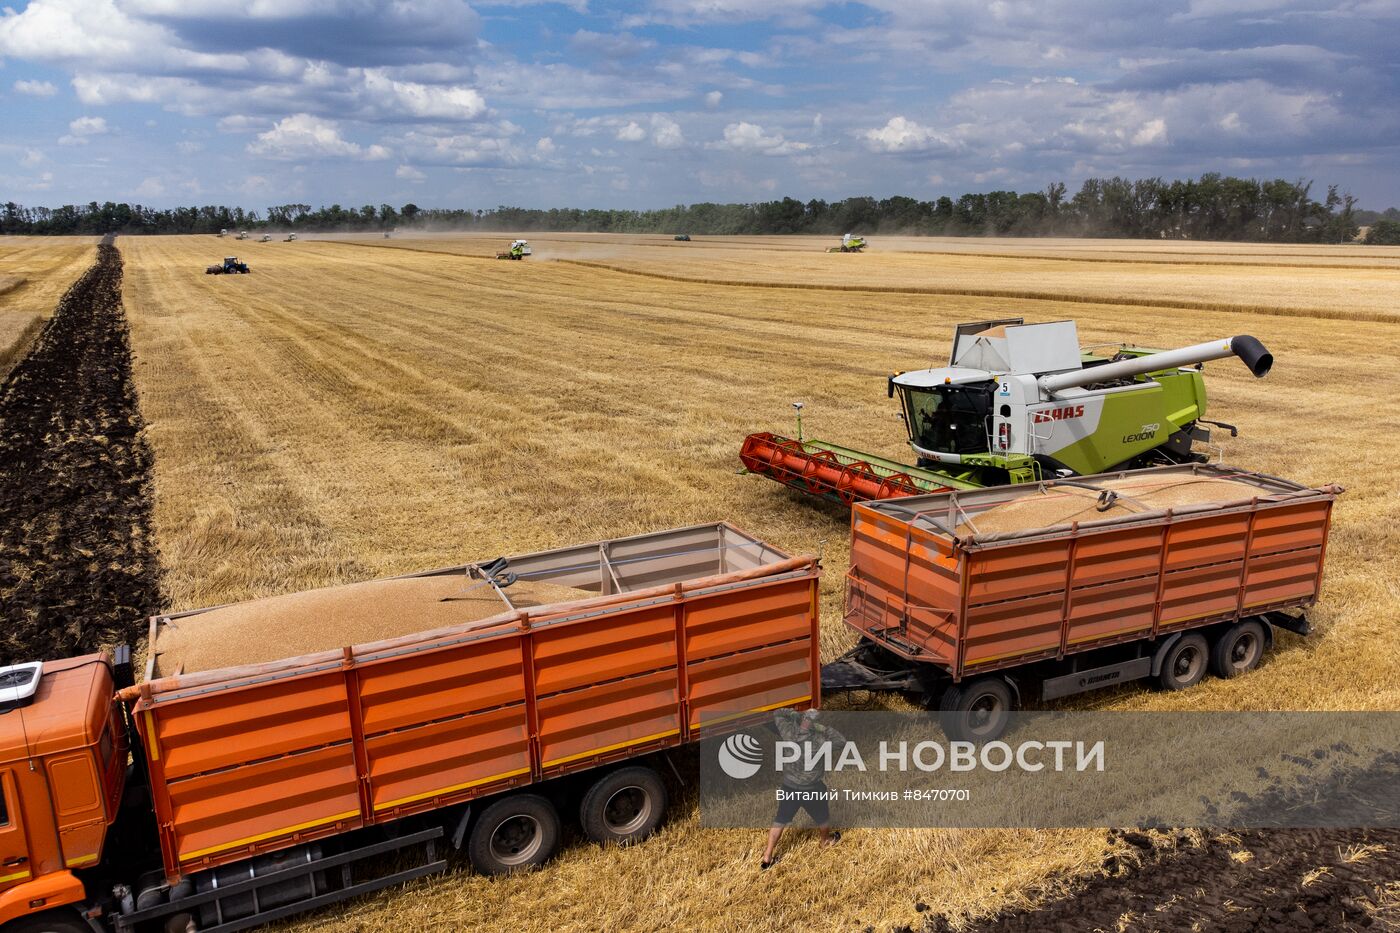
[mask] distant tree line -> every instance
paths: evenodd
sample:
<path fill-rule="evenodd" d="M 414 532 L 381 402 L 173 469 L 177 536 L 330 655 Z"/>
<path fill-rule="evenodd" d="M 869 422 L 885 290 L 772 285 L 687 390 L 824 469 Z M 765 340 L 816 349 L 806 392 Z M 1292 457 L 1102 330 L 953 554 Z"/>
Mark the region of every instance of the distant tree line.
<path fill-rule="evenodd" d="M 757 203 L 700 203 L 656 210 L 532 209 L 502 206 L 491 210 L 425 209 L 414 204 L 312 207 L 303 203 L 270 206 L 265 213 L 221 206 L 162 208 L 113 203 L 26 208 L 12 202 L 0 208 L 0 234 L 216 233 L 220 230 L 359 231 L 423 228 L 439 230 L 725 234 L 897 234 L 971 236 L 1072 236 L 1285 242 L 1346 242 L 1355 238 L 1363 219 L 1374 224 L 1400 222 L 1400 211 L 1357 211 L 1355 199 L 1330 185 L 1321 200 L 1312 197 L 1313 182 L 1238 178 L 1211 173 L 1192 180 L 1097 178 L 1087 180 L 1073 196 L 1058 182 L 1036 192 L 996 191 L 933 199 L 855 197 L 837 201 L 784 199 Z"/>

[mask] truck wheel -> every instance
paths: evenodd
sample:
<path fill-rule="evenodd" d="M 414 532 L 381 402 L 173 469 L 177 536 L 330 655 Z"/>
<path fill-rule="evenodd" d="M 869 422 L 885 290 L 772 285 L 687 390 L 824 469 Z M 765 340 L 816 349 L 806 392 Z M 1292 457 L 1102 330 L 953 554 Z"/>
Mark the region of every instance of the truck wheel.
<path fill-rule="evenodd" d="M 1163 660 L 1158 679 L 1161 689 L 1172 691 L 1184 690 L 1197 684 L 1203 677 L 1208 666 L 1208 646 L 1204 636 L 1196 632 L 1185 634 L 1168 650 Z"/>
<path fill-rule="evenodd" d="M 995 740 L 1005 733 L 1015 704 L 1010 686 L 1002 677 L 988 676 L 948 687 L 939 703 L 939 720 L 941 728 L 950 740 L 980 743 Z"/>
<path fill-rule="evenodd" d="M 53 910 L 20 919 L 6 926 L 7 932 L 12 929 L 14 933 L 92 933 L 92 927 L 69 910 Z"/>
<path fill-rule="evenodd" d="M 545 798 L 534 794 L 517 794 L 498 800 L 484 810 L 471 830 L 468 842 L 468 857 L 477 871 L 487 875 L 500 875 L 539 865 L 548 860 L 557 849 L 560 835 L 559 817 L 553 804 Z"/>
<path fill-rule="evenodd" d="M 1221 678 L 1231 678 L 1252 670 L 1259 664 L 1264 652 L 1265 634 L 1262 626 L 1257 620 L 1246 620 L 1233 624 L 1219 636 L 1213 645 L 1210 656 L 1210 670 Z"/>
<path fill-rule="evenodd" d="M 584 795 L 580 807 L 580 822 L 588 838 L 596 843 L 626 845 L 643 840 L 654 832 L 663 818 L 667 802 L 666 788 L 657 772 L 649 767 L 631 766 L 612 771 L 595 782 Z"/>

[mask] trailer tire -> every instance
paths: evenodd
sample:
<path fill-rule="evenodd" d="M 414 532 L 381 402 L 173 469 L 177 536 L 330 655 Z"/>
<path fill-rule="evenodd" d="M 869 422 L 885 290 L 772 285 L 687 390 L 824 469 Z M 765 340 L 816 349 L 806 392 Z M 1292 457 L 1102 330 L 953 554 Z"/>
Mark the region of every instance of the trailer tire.
<path fill-rule="evenodd" d="M 555 807 L 547 798 L 534 794 L 515 794 L 495 801 L 482 811 L 469 833 L 467 853 L 472 865 L 481 873 L 487 875 L 501 875 L 541 865 L 556 853 L 560 837 L 560 821 Z"/>
<path fill-rule="evenodd" d="M 7 933 L 11 930 L 15 933 L 92 933 L 93 928 L 73 911 L 64 909 L 45 911 L 45 912 L 16 920 L 11 925 L 7 925 Z"/>
<path fill-rule="evenodd" d="M 580 805 L 580 823 L 587 837 L 594 842 L 601 844 L 629 845 L 645 839 L 654 833 L 664 817 L 667 804 L 667 791 L 659 774 L 651 768 L 643 766 L 628 766 L 607 773 L 592 784 L 584 795 Z"/>
<path fill-rule="evenodd" d="M 1209 647 L 1204 636 L 1197 632 L 1190 632 L 1178 639 L 1164 655 L 1158 678 L 1159 685 L 1163 690 L 1174 691 L 1185 690 L 1197 684 L 1204 676 L 1209 666 Z"/>
<path fill-rule="evenodd" d="M 944 733 L 951 741 L 988 742 L 1000 738 L 1008 728 L 1011 713 L 1016 707 L 1015 697 L 1009 683 L 1002 677 L 986 676 L 965 683 L 948 686 L 939 703 L 939 722 Z"/>
<path fill-rule="evenodd" d="M 1251 619 L 1238 622 L 1225 629 L 1214 642 L 1210 655 L 1211 672 L 1222 678 L 1232 678 L 1256 668 L 1264 653 L 1267 637 L 1261 622 Z"/>

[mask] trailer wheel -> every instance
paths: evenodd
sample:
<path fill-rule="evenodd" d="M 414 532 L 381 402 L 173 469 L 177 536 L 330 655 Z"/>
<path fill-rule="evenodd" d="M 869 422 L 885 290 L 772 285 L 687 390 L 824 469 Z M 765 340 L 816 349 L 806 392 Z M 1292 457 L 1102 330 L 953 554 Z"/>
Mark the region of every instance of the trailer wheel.
<path fill-rule="evenodd" d="M 939 703 L 939 723 L 946 736 L 954 741 L 987 742 L 999 738 L 1008 728 L 1010 716 L 1016 705 L 1010 686 L 1003 677 L 988 676 L 948 687 Z"/>
<path fill-rule="evenodd" d="M 540 865 L 549 859 L 557 849 L 560 835 L 559 817 L 553 804 L 545 798 L 534 794 L 517 794 L 495 801 L 483 811 L 470 832 L 468 843 L 468 856 L 473 866 L 482 874 L 498 875 Z"/>
<path fill-rule="evenodd" d="M 666 789 L 658 773 L 649 767 L 629 766 L 610 772 L 594 782 L 585 794 L 580 805 L 580 822 L 588 838 L 596 843 L 626 845 L 643 840 L 654 832 L 663 818 L 667 803 Z"/>
<path fill-rule="evenodd" d="M 1158 678 L 1158 682 L 1162 689 L 1172 691 L 1184 690 L 1197 684 L 1205 675 L 1208 665 L 1208 646 L 1205 637 L 1197 632 L 1191 632 L 1181 637 L 1168 651 L 1163 660 Z"/>
<path fill-rule="evenodd" d="M 1258 665 L 1264 653 L 1265 635 L 1262 625 L 1257 620 L 1246 620 L 1233 624 L 1219 636 L 1213 645 L 1210 656 L 1211 672 L 1222 678 L 1231 678 L 1250 671 Z"/>
<path fill-rule="evenodd" d="M 70 910 L 53 910 L 14 921 L 12 925 L 13 933 L 92 933 L 92 927 L 85 922 Z M 6 925 L 7 932 L 11 929 L 11 925 Z"/>

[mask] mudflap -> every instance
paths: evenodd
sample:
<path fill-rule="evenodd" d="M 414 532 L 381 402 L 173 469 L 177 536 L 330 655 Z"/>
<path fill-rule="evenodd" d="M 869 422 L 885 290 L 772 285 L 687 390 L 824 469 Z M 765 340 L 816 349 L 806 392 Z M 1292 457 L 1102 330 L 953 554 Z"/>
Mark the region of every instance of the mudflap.
<path fill-rule="evenodd" d="M 1264 614 L 1263 618 L 1271 625 L 1293 632 L 1301 636 L 1310 636 L 1314 630 L 1306 614 L 1291 615 L 1281 611 L 1273 611 Z"/>

